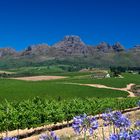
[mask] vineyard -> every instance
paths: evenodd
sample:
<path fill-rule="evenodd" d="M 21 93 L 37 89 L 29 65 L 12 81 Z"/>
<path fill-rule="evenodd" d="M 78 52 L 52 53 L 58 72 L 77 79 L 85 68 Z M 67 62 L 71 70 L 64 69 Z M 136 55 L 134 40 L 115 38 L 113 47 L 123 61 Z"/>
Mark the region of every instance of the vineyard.
<path fill-rule="evenodd" d="M 0 99 L 2 102 L 5 98 L 6 99 L 9 101 L 14 101 L 12 100 L 21 101 L 25 99 L 25 100 L 30 98 L 31 99 L 38 96 L 42 98 L 56 99 L 59 98 L 63 99 L 80 97 L 83 98 L 98 97 L 102 98 L 107 97 L 127 97 L 128 95 L 128 93 L 124 91 L 120 91 L 108 89 L 102 89 L 91 87 L 76 85 L 65 84 L 66 81 L 67 83 L 67 80 L 65 81 L 61 79 L 57 80 L 43 81 L 24 81 L 9 79 L 0 79 Z"/>
<path fill-rule="evenodd" d="M 17 129 L 33 128 L 34 127 L 50 124 L 54 124 L 58 122 L 66 121 L 70 121 L 74 116 L 82 114 L 82 113 L 86 113 L 88 115 L 93 115 L 98 114 L 104 112 L 107 108 L 111 108 L 114 110 L 123 110 L 127 108 L 130 108 L 135 107 L 139 99 L 140 98 L 124 98 L 120 99 L 108 98 L 96 98 L 74 99 L 68 100 L 70 99 L 64 100 L 53 100 L 41 99 L 37 97 L 31 100 L 26 100 L 19 102 L 10 102 L 6 101 L 2 104 L 0 106 L 0 130 L 1 132 L 9 130 L 9 131 Z"/>
<path fill-rule="evenodd" d="M 63 79 L 59 79 L 44 81 L 26 81 L 17 79 L 1 78 L 0 81 L 0 98 L 1 102 L 0 107 L 0 133 L 5 134 L 0 136 L 6 136 L 6 134 L 10 133 L 14 130 L 17 132 L 27 130 L 34 129 L 35 131 L 38 127 L 42 129 L 42 127 L 53 125 L 58 123 L 62 124 L 65 123 L 65 127 L 71 125 L 71 121 L 75 115 L 76 116 L 85 113 L 89 116 L 90 115 L 95 115 L 103 113 L 106 109 L 110 108 L 113 110 L 118 110 L 122 111 L 126 109 L 136 107 L 137 103 L 140 99 L 139 97 L 132 98 L 128 97 L 129 93 L 126 91 L 117 90 L 120 88 L 126 88 L 127 85 L 131 83 L 136 84 L 136 85 L 140 83 L 140 75 L 136 74 L 135 75 L 127 73 L 122 74 L 123 78 L 116 78 L 112 77 L 110 78 L 96 79 L 91 77 L 93 73 L 87 72 L 73 72 L 69 73 L 60 73 L 55 75 L 59 75 L 67 77 Z M 105 85 L 110 87 L 110 89 L 85 86 L 87 84 L 101 84 L 101 86 Z M 28 137 L 21 134 L 19 138 L 23 138 Z M 13 136 L 18 136 L 18 133 L 17 133 Z M 51 130 L 52 128 L 48 129 Z"/>
<path fill-rule="evenodd" d="M 0 99 L 2 102 L 5 98 L 9 101 L 14 101 L 12 100 L 20 101 L 25 99 L 25 100 L 30 98 L 31 99 L 38 96 L 42 98 L 48 98 L 57 99 L 58 97 L 62 99 L 71 98 L 81 97 L 82 98 L 88 98 L 93 97 L 100 98 L 109 97 L 107 98 L 114 97 L 127 97 L 128 93 L 124 91 L 120 91 L 108 89 L 103 89 L 105 88 L 99 89 L 99 88 L 83 86 L 71 84 L 65 84 L 68 83 L 91 84 L 98 84 L 105 85 L 110 87 L 123 88 L 127 86 L 127 84 L 133 83 L 135 84 L 139 84 L 140 82 L 140 75 L 138 74 L 133 74 L 127 73 L 123 74 L 123 78 L 112 78 L 114 77 L 99 79 L 91 78 L 92 73 L 88 72 L 72 72 L 70 73 L 60 73 L 55 75 L 67 76 L 66 77 L 68 78 L 46 81 L 24 81 L 12 79 L 2 78 L 0 80 Z"/>

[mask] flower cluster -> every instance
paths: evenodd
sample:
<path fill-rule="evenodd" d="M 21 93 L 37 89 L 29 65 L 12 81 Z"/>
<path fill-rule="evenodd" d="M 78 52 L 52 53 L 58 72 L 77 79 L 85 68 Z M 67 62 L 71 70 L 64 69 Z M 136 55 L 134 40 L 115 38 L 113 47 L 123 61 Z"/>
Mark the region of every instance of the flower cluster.
<path fill-rule="evenodd" d="M 87 114 L 85 114 L 78 116 L 74 117 L 72 126 L 75 132 L 78 134 L 83 133 L 81 132 L 86 133 L 88 131 L 90 135 L 92 135 L 95 129 L 96 130 L 98 127 L 98 122 L 95 117 L 91 117 L 86 115 Z"/>
<path fill-rule="evenodd" d="M 105 126 L 110 124 L 117 128 L 119 128 L 120 131 L 117 133 L 111 134 L 110 138 L 108 139 L 111 140 L 140 140 L 140 120 L 136 121 L 135 124 L 135 129 L 127 129 L 130 128 L 131 124 L 130 120 L 120 112 L 118 111 L 114 112 L 110 111 L 108 113 L 104 113 L 102 114 L 102 118 L 104 121 Z M 140 104 L 140 101 L 139 102 Z"/>
<path fill-rule="evenodd" d="M 107 126 L 111 124 L 112 122 L 112 120 L 113 116 L 111 115 L 113 115 L 111 110 L 109 109 L 107 109 L 105 113 L 102 114 L 102 118 L 104 121 L 104 126 Z"/>
<path fill-rule="evenodd" d="M 42 134 L 39 139 L 40 140 L 60 140 L 60 138 L 52 131 L 51 130 L 50 134 L 46 135 L 48 134 Z"/>
<path fill-rule="evenodd" d="M 140 130 L 135 130 L 131 131 L 130 132 L 128 131 L 123 131 L 117 134 L 112 134 L 109 139 L 110 140 L 140 140 Z"/>
<path fill-rule="evenodd" d="M 128 117 L 124 116 L 120 111 L 115 111 L 115 112 L 109 109 L 104 113 L 102 115 L 103 123 L 103 127 L 110 126 L 108 127 L 110 131 L 109 134 L 112 134 L 108 137 L 110 138 L 106 137 L 105 138 L 104 129 L 102 129 L 102 138 L 108 140 L 140 140 L 140 120 L 137 120 L 134 125 L 135 126 L 131 127 L 131 122 Z M 94 118 L 96 117 L 89 117 L 85 114 L 83 115 L 82 115 L 74 117 L 73 123 L 72 126 L 74 130 L 77 134 L 80 134 L 83 130 L 84 132 L 88 131 L 92 135 L 95 129 L 98 129 L 98 121 Z M 140 100 L 138 103 L 140 107 Z M 111 129 L 112 127 L 112 131 Z"/>
<path fill-rule="evenodd" d="M 110 111 L 111 112 L 105 113 L 102 114 L 102 118 L 104 121 L 104 126 L 106 126 L 110 124 L 112 124 L 116 126 L 118 128 L 126 128 L 130 127 L 131 124 L 129 119 L 122 114 L 122 113 L 118 111 L 114 112 Z"/>
<path fill-rule="evenodd" d="M 129 119 L 126 117 L 122 115 L 121 117 L 116 120 L 115 121 L 114 123 L 117 128 L 126 128 L 130 127 L 131 124 Z"/>

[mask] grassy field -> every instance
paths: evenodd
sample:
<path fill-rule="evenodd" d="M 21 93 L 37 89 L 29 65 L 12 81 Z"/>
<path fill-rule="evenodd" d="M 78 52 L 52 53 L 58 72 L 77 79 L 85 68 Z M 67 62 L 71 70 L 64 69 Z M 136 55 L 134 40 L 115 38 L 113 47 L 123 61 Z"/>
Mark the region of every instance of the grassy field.
<path fill-rule="evenodd" d="M 9 70 L 12 72 L 15 72 L 17 74 L 15 75 L 20 75 L 24 76 L 25 74 L 25 76 L 32 75 L 52 75 L 56 73 L 58 73 L 65 72 L 58 66 L 57 66 L 53 65 L 55 66 L 51 66 L 37 67 L 23 67 Z"/>
<path fill-rule="evenodd" d="M 109 89 L 101 89 L 90 87 L 75 85 L 63 84 L 65 83 L 61 82 L 63 80 L 44 81 L 31 82 L 16 80 L 1 79 L 0 82 L 0 98 L 2 101 L 5 97 L 8 100 L 19 100 L 31 98 L 38 96 L 42 97 L 43 98 L 63 98 L 61 99 L 68 98 L 79 97 L 83 98 L 88 97 L 125 97 L 127 96 L 127 92 L 111 90 Z"/>
<path fill-rule="evenodd" d="M 67 78 L 67 82 L 77 83 L 90 84 L 100 84 L 112 87 L 121 88 L 126 87 L 126 85 L 132 83 L 136 84 L 140 84 L 140 76 L 139 74 L 135 74 L 126 73 L 122 74 L 123 78 L 111 78 L 95 79 L 90 77 L 90 74 L 89 76 L 77 77 L 78 76 L 68 79 Z"/>
<path fill-rule="evenodd" d="M 127 97 L 128 93 L 123 91 L 119 91 L 108 89 L 102 89 L 91 87 L 81 86 L 79 85 L 65 84 L 70 82 L 75 83 L 96 84 L 101 84 L 114 87 L 126 87 L 126 85 L 131 83 L 140 84 L 140 75 L 127 73 L 123 74 L 123 78 L 113 78 L 95 79 L 91 78 L 91 76 L 92 72 L 58 72 L 53 75 L 56 75 L 67 76 L 67 78 L 65 79 L 54 80 L 48 81 L 35 81 L 37 82 L 29 81 L 24 81 L 9 79 L 0 79 L 0 100 L 6 99 L 9 100 L 19 100 L 31 98 L 38 96 L 39 96 L 43 98 L 59 98 L 59 99 L 79 97 L 83 98 L 88 97 Z"/>

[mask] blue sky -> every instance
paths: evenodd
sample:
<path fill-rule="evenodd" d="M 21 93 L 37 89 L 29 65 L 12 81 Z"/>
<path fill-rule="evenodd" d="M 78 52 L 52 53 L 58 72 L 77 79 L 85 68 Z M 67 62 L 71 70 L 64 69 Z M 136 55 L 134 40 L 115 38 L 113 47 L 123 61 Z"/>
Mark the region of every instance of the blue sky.
<path fill-rule="evenodd" d="M 25 49 L 28 45 L 42 43 L 47 43 L 50 45 L 62 39 L 66 35 L 79 35 L 82 39 L 82 40 L 88 44 L 95 45 L 102 41 L 105 41 L 111 44 L 118 41 L 122 43 L 126 48 L 130 48 L 137 44 L 140 44 L 140 0 L 0 0 L 0 47 L 5 47 L 10 46 L 18 50 Z"/>

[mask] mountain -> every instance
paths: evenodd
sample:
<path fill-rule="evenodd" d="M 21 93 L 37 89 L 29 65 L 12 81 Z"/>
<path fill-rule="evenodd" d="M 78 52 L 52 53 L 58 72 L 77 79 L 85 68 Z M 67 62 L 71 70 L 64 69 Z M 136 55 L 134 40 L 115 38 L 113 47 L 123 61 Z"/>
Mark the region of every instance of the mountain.
<path fill-rule="evenodd" d="M 87 45 L 81 40 L 79 36 L 76 36 L 72 35 L 70 36 L 65 36 L 64 39 L 57 43 L 52 46 L 53 47 L 57 49 L 59 53 L 60 53 L 64 56 L 75 55 L 87 55 L 89 52 Z"/>
<path fill-rule="evenodd" d="M 106 53 L 113 52 L 113 50 L 112 45 L 111 47 L 108 43 L 104 42 L 101 42 L 100 44 L 96 46 L 96 48 L 98 52 L 102 52 Z"/>
<path fill-rule="evenodd" d="M 138 53 L 136 52 L 140 52 L 140 45 L 135 45 L 134 47 L 130 49 L 130 51 L 134 52 Z"/>
<path fill-rule="evenodd" d="M 119 42 L 116 42 L 112 47 L 115 53 L 116 52 L 121 52 L 125 51 L 124 45 L 123 47 Z"/>
<path fill-rule="evenodd" d="M 47 44 L 39 44 L 35 45 L 32 45 L 28 46 L 25 50 L 20 53 L 22 57 L 23 56 L 34 55 L 42 55 L 42 54 L 46 55 L 48 52 L 50 48 Z"/>
<path fill-rule="evenodd" d="M 7 56 L 12 56 L 16 54 L 16 50 L 12 48 L 0 48 L 0 58 Z"/>
<path fill-rule="evenodd" d="M 84 64 L 92 66 L 108 67 L 111 66 L 140 66 L 139 58 L 140 52 L 140 45 L 137 45 L 132 48 L 128 50 L 125 49 L 124 46 L 117 42 L 112 45 L 106 42 L 102 42 L 95 46 L 91 45 L 88 45 L 82 41 L 82 39 L 78 36 L 72 35 L 68 35 L 63 38 L 63 39 L 56 43 L 51 46 L 47 44 L 37 44 L 28 46 L 25 50 L 18 52 L 11 48 L 1 48 L 0 51 L 0 68 L 3 67 L 7 66 L 7 68 L 10 64 L 11 67 L 22 66 L 30 65 L 34 64 L 35 65 L 39 63 L 41 64 L 44 63 L 48 63 L 49 60 L 53 63 L 61 63 L 80 64 Z"/>

